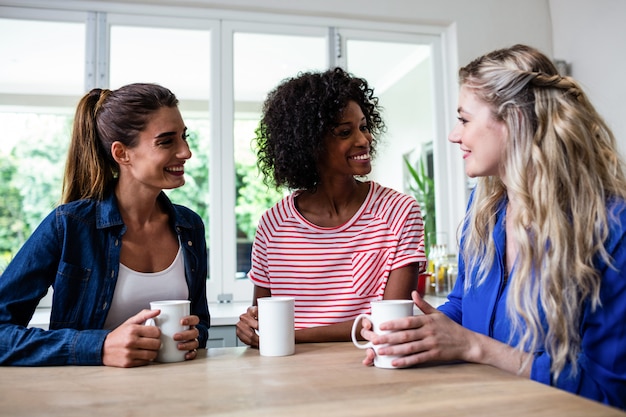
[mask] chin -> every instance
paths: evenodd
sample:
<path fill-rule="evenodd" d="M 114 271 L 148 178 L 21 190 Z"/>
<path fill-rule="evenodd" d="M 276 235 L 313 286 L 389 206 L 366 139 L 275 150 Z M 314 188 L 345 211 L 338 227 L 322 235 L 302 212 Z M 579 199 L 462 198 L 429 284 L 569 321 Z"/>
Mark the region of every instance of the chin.
<path fill-rule="evenodd" d="M 180 187 L 184 185 L 185 183 L 185 181 L 183 181 L 177 184 L 171 184 L 167 186 L 163 187 L 164 190 L 175 189 Z"/>

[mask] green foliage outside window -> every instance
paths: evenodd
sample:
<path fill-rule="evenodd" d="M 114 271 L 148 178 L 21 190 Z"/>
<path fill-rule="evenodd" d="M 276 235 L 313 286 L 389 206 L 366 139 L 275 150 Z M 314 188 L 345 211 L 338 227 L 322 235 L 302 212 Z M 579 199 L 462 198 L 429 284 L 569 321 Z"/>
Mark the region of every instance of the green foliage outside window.
<path fill-rule="evenodd" d="M 61 184 L 66 153 L 71 126 L 71 117 L 64 115 L 46 115 L 15 113 L 0 113 L 0 124 L 3 128 L 4 134 L 0 151 L 0 204 L 0 272 L 4 269 L 12 257 L 41 221 L 60 200 L 61 192 Z"/>

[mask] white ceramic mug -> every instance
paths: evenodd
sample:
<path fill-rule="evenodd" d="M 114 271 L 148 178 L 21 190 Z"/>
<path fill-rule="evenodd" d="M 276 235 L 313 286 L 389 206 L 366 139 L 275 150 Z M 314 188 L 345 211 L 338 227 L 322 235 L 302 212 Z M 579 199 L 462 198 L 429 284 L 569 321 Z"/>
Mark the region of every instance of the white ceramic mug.
<path fill-rule="evenodd" d="M 285 356 L 294 354 L 295 350 L 294 307 L 295 299 L 292 297 L 265 297 L 257 299 L 258 308 L 259 336 L 259 345 L 260 355 L 265 356 Z"/>
<path fill-rule="evenodd" d="M 392 361 L 401 356 L 387 355 L 378 355 L 378 348 L 382 347 L 387 345 L 374 345 L 370 342 L 365 343 L 361 343 L 357 338 L 356 332 L 361 319 L 366 318 L 372 323 L 372 330 L 379 335 L 390 333 L 390 331 L 381 331 L 379 327 L 381 323 L 396 319 L 413 315 L 413 301 L 409 300 L 380 300 L 371 302 L 371 314 L 361 314 L 357 316 L 353 324 L 351 334 L 354 345 L 361 349 L 373 348 L 376 355 L 374 361 L 375 366 L 381 368 L 396 368 L 392 365 Z"/>
<path fill-rule="evenodd" d="M 183 317 L 190 315 L 190 300 L 164 300 L 150 302 L 150 308 L 153 310 L 160 310 L 160 314 L 153 319 L 146 320 L 146 325 L 156 325 L 161 331 L 161 346 L 156 360 L 159 362 L 177 362 L 184 361 L 187 351 L 178 350 L 178 342 L 173 339 L 174 334 L 187 330 L 190 326 L 184 326 L 180 324 Z"/>

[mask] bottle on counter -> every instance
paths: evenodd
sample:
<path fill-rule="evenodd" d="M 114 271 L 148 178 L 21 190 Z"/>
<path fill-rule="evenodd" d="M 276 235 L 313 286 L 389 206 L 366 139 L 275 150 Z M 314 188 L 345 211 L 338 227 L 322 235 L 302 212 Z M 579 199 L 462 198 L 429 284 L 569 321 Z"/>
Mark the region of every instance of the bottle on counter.
<path fill-rule="evenodd" d="M 447 295 L 448 291 L 447 286 L 447 266 L 448 262 L 447 245 L 445 244 L 439 244 L 437 246 L 435 262 L 435 281 L 434 279 L 435 286 L 435 290 L 434 294 L 437 296 L 443 296 Z"/>

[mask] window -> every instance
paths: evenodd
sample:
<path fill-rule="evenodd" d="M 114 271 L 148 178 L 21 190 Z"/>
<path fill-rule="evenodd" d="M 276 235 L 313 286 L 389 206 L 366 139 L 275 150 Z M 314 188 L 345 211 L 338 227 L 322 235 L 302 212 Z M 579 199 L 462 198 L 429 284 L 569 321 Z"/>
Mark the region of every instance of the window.
<path fill-rule="evenodd" d="M 382 101 L 389 133 L 380 140 L 379 154 L 370 178 L 403 192 L 401 156 L 419 149 L 422 142 L 440 142 L 441 106 L 434 91 L 442 91 L 441 78 L 435 70 L 442 60 L 438 36 L 414 34 L 414 27 L 400 27 L 407 32 L 387 32 L 371 22 L 334 21 L 332 26 L 320 19 L 303 19 L 301 25 L 276 16 L 277 21 L 268 21 L 268 16 L 245 15 L 246 21 L 215 19 L 184 8 L 161 10 L 156 6 L 136 6 L 142 13 L 123 13 L 124 5 L 109 11 L 89 12 L 44 9 L 49 5 L 42 1 L 42 9 L 0 8 L 0 37 L 13 41 L 0 43 L 0 119 L 4 132 L 0 154 L 0 174 L 3 199 L 0 203 L 0 270 L 60 198 L 63 169 L 73 115 L 78 99 L 94 86 L 114 89 L 132 82 L 155 82 L 170 88 L 179 98 L 181 112 L 191 134 L 190 143 L 193 156 L 186 167 L 186 186 L 168 192 L 172 199 L 197 211 L 205 219 L 210 270 L 207 283 L 208 301 L 228 300 L 249 301 L 253 290 L 245 275 L 250 266 L 250 248 L 260 214 L 288 192 L 266 188 L 257 170 L 253 139 L 265 97 L 278 83 L 303 71 L 322 70 L 338 64 L 358 76 L 366 78 Z"/>
<path fill-rule="evenodd" d="M 246 275 L 250 268 L 250 253 L 257 224 L 262 213 L 283 197 L 285 193 L 265 185 L 257 169 L 253 140 L 260 118 L 261 108 L 267 94 L 284 79 L 294 76 L 303 71 L 324 70 L 327 66 L 327 43 L 325 28 L 313 28 L 305 31 L 300 28 L 286 26 L 231 23 L 225 27 L 224 39 L 232 39 L 233 58 L 232 63 L 233 84 L 234 114 L 232 118 L 234 167 L 236 182 L 231 189 L 235 194 L 235 214 L 236 268 L 234 276 L 235 280 L 224 280 L 223 294 L 233 294 L 234 299 L 249 299 L 252 294 L 252 286 Z M 226 272 L 231 262 L 224 265 L 225 276 L 233 276 L 232 272 Z"/>
<path fill-rule="evenodd" d="M 61 185 L 66 151 L 76 102 L 83 93 L 85 50 L 85 23 L 69 21 L 49 21 L 29 19 L 0 18 L 0 39 L 11 39 L 11 42 L 0 42 L 0 125 L 3 131 L 2 144 L 0 148 L 0 193 L 3 197 L 0 201 L 0 272 L 6 266 L 16 251 L 48 212 L 57 204 L 61 196 Z"/>

